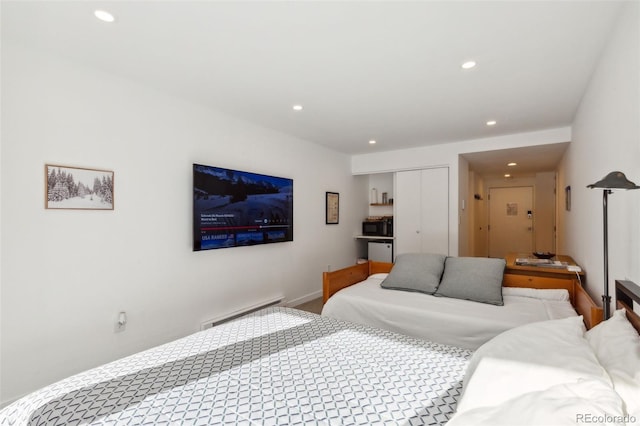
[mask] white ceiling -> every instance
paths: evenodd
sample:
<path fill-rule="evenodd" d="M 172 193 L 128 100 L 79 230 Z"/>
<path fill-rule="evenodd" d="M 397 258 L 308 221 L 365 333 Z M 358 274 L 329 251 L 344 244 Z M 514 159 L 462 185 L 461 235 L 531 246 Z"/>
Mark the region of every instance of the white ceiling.
<path fill-rule="evenodd" d="M 2 37 L 96 67 L 265 126 L 349 154 L 368 153 L 569 126 L 620 7 L 619 1 L 360 1 L 256 1 L 139 1 L 126 2 L 2 1 Z M 109 24 L 96 20 L 92 12 L 99 7 L 116 15 L 116 23 Z M 462 70 L 461 63 L 472 58 L 478 65 L 472 70 Z M 298 103 L 305 108 L 298 113 L 291 108 Z M 484 124 L 491 119 L 498 121 L 492 128 Z"/>
<path fill-rule="evenodd" d="M 531 176 L 538 172 L 548 172 L 557 170 L 558 164 L 564 153 L 568 147 L 569 142 L 552 144 L 490 151 L 463 154 L 462 156 L 468 161 L 471 169 L 482 176 L 489 177 L 501 177 L 505 174 L 510 174 L 514 177 L 518 177 Z M 517 163 L 512 167 L 508 166 L 509 163 Z"/>

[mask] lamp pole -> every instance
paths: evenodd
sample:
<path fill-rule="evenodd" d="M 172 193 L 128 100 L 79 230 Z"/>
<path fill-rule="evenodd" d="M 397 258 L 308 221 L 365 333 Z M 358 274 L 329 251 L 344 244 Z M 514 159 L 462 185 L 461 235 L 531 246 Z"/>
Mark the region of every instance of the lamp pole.
<path fill-rule="evenodd" d="M 602 297 L 603 305 L 603 311 L 604 321 L 610 317 L 610 306 L 611 298 L 609 294 L 608 252 L 608 221 L 607 217 L 608 209 L 607 207 L 608 195 L 612 193 L 612 189 L 622 189 L 627 190 L 640 189 L 640 187 L 626 178 L 625 174 L 619 171 L 613 171 L 599 181 L 593 184 L 587 185 L 588 188 L 599 188 L 603 189 L 603 208 L 604 252 L 604 293 Z"/>
<path fill-rule="evenodd" d="M 608 208 L 607 204 L 608 200 L 608 194 L 612 193 L 612 191 L 608 189 L 603 189 L 603 229 L 604 235 L 603 237 L 604 243 L 604 294 L 602 295 L 603 309 L 604 321 L 610 317 L 610 306 L 611 298 L 609 294 L 609 287 L 608 280 L 609 282 L 608 265 Z"/>

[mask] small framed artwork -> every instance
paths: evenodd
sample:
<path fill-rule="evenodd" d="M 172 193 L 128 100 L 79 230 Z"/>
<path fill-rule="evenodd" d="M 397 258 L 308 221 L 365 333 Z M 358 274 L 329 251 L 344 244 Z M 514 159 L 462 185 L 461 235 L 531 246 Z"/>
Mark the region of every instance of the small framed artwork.
<path fill-rule="evenodd" d="M 339 193 L 331 192 L 326 192 L 326 224 L 339 224 Z"/>
<path fill-rule="evenodd" d="M 105 170 L 83 168 L 45 164 L 45 209 L 73 209 L 96 210 L 114 210 L 114 172 Z"/>
<path fill-rule="evenodd" d="M 566 211 L 571 211 L 571 186 L 566 186 L 565 189 L 565 207 Z"/>

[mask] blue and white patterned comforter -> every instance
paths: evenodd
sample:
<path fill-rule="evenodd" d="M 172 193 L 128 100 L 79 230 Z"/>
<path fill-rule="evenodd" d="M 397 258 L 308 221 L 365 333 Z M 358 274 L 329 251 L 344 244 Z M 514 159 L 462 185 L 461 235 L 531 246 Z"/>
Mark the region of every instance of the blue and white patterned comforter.
<path fill-rule="evenodd" d="M 453 412 L 461 390 L 463 374 L 472 351 L 438 344 L 292 309 L 275 307 L 262 310 L 216 327 L 79 374 L 46 387 L 0 410 L 0 425 L 308 425 L 372 425 L 376 424 L 417 425 L 445 424 Z"/>

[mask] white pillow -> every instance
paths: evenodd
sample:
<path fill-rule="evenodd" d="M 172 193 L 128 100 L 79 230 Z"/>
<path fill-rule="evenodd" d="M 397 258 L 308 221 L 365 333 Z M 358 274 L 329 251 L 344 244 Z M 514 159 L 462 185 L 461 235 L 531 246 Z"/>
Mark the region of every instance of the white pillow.
<path fill-rule="evenodd" d="M 464 393 L 456 408 L 460 412 L 478 407 L 499 405 L 508 400 L 527 393 L 541 391 L 556 385 L 571 383 L 586 379 L 599 380 L 611 387 L 611 382 L 607 373 L 599 363 L 593 351 L 583 336 L 583 325 L 581 316 L 569 318 L 532 323 L 509 330 L 495 337 L 480 347 L 473 355 L 468 366 L 464 381 Z"/>
<path fill-rule="evenodd" d="M 502 292 L 503 296 L 511 296 L 526 297 L 545 300 L 558 301 L 570 301 L 569 292 L 565 289 L 538 289 L 530 288 L 508 287 L 503 287 Z"/>
<path fill-rule="evenodd" d="M 614 312 L 613 316 L 585 333 L 585 337 L 593 349 L 602 366 L 607 370 L 613 382 L 613 386 L 625 402 L 627 413 L 640 419 L 640 336 L 626 318 L 626 312 L 623 308 Z"/>
<path fill-rule="evenodd" d="M 369 276 L 368 279 L 384 280 L 389 274 L 387 273 L 377 273 Z"/>

